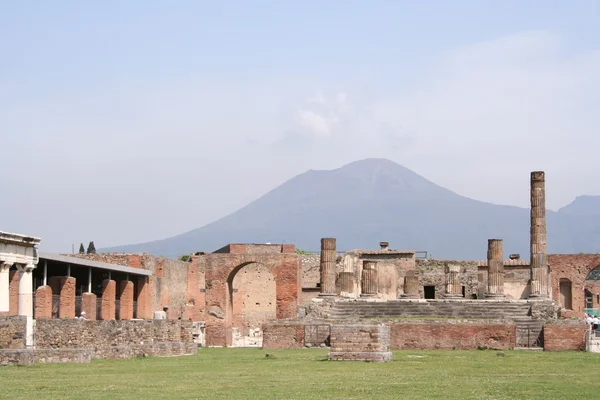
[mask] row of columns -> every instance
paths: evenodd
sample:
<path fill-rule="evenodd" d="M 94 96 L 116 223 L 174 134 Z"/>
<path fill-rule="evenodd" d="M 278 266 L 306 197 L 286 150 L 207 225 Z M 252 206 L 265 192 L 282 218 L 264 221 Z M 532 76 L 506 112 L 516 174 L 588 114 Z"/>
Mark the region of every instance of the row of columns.
<path fill-rule="evenodd" d="M 18 315 L 26 317 L 26 345 L 31 346 L 33 343 L 33 286 L 32 272 L 35 268 L 35 264 L 16 264 L 19 276 L 18 291 Z M 0 262 L 0 313 L 10 313 L 10 269 L 13 264 L 8 262 Z"/>

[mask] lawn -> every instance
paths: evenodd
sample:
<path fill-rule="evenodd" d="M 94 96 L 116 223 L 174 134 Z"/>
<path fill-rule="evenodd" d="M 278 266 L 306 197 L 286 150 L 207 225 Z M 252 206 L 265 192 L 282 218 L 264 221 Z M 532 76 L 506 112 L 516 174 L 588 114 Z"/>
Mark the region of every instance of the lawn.
<path fill-rule="evenodd" d="M 198 355 L 166 358 L 141 358 L 130 360 L 94 360 L 88 365 L 65 364 L 39 365 L 31 367 L 0 367 L 0 398 L 21 399 L 114 399 L 129 398 L 152 399 L 374 399 L 591 399 L 600 397 L 600 354 L 578 352 L 476 351 L 394 351 L 392 362 L 383 364 L 359 362 L 339 362 L 327 361 L 327 350 L 318 349 L 269 351 L 275 358 L 264 357 L 267 351 L 258 349 L 211 349 L 200 349 Z"/>

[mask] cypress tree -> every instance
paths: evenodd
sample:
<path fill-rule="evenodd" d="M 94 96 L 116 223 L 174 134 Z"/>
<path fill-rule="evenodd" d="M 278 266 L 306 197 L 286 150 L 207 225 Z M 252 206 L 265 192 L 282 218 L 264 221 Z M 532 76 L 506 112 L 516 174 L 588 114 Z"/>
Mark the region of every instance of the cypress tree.
<path fill-rule="evenodd" d="M 83 243 L 80 243 L 79 254 L 83 254 L 85 253 L 85 249 Z"/>
<path fill-rule="evenodd" d="M 87 254 L 96 254 L 96 250 L 93 241 L 91 241 L 88 246 L 87 250 Z"/>

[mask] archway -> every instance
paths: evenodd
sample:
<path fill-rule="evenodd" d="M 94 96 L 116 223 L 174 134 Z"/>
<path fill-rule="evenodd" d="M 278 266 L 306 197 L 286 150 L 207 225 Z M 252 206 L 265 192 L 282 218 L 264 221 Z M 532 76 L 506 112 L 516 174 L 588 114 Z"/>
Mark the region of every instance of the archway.
<path fill-rule="evenodd" d="M 585 312 L 593 313 L 594 314 L 598 313 L 600 306 L 600 266 L 597 266 L 589 272 L 584 283 L 584 292 Z"/>
<path fill-rule="evenodd" d="M 262 324 L 269 320 L 276 319 L 276 285 L 274 276 L 268 268 L 258 263 L 248 263 L 239 266 L 232 271 L 228 280 L 228 301 L 227 324 L 231 347 L 262 347 Z"/>
<path fill-rule="evenodd" d="M 561 307 L 568 310 L 573 310 L 572 303 L 572 284 L 570 280 L 565 278 L 561 278 L 559 282 L 560 302 Z"/>

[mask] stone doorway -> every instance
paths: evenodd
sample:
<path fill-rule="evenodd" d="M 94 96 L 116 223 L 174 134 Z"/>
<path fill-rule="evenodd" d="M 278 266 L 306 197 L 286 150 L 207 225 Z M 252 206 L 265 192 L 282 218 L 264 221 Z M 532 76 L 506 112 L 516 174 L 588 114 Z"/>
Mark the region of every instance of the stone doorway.
<path fill-rule="evenodd" d="M 435 286 L 424 286 L 424 298 L 427 299 L 435 299 Z"/>
<path fill-rule="evenodd" d="M 235 271 L 229 281 L 229 302 L 228 322 L 230 326 L 231 342 L 231 347 L 262 347 L 262 325 L 265 321 L 276 319 L 276 288 L 275 279 L 269 268 L 257 263 L 249 263 Z"/>
<path fill-rule="evenodd" d="M 572 284 L 570 280 L 565 278 L 561 278 L 559 283 L 560 299 L 560 303 L 561 307 L 568 310 L 572 310 Z"/>

